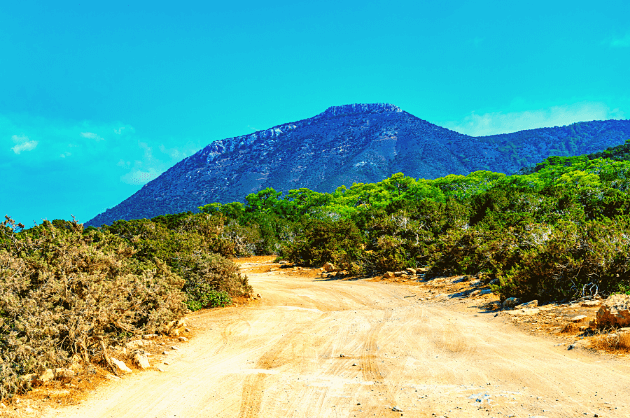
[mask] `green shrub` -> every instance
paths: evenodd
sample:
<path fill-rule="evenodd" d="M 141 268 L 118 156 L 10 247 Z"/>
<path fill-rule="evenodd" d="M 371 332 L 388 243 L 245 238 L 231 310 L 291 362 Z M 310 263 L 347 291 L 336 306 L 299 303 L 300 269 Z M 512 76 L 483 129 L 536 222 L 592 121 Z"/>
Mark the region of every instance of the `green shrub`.
<path fill-rule="evenodd" d="M 304 227 L 303 231 L 296 237 L 294 242 L 285 245 L 283 254 L 286 259 L 292 262 L 310 266 L 320 266 L 327 262 L 331 262 L 340 269 L 346 269 L 359 270 L 363 252 L 363 244 L 360 232 L 356 225 L 351 220 L 311 219 Z"/>
<path fill-rule="evenodd" d="M 232 304 L 232 300 L 226 291 L 218 291 L 214 290 L 207 284 L 201 284 L 194 287 L 190 287 L 187 291 L 188 297 L 186 304 L 191 311 L 196 311 L 205 308 L 224 307 Z"/>

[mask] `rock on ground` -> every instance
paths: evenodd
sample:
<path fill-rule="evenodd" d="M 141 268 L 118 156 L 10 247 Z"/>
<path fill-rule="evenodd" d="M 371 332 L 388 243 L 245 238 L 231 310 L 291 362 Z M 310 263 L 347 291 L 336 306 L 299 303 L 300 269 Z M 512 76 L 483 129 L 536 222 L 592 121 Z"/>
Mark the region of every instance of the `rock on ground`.
<path fill-rule="evenodd" d="M 127 373 L 131 373 L 133 371 L 122 361 L 112 357 L 111 360 L 111 361 L 114 365 L 119 371 Z"/>
<path fill-rule="evenodd" d="M 333 264 L 329 262 L 328 262 L 324 264 L 322 268 L 325 270 L 323 271 L 330 272 L 335 271 L 335 268 Z"/>
<path fill-rule="evenodd" d="M 520 304 L 521 302 L 521 300 L 519 298 L 511 297 L 506 299 L 503 302 L 503 307 L 506 308 L 512 308 Z"/>
<path fill-rule="evenodd" d="M 630 326 L 630 295 L 612 295 L 604 302 L 597 313 L 596 320 L 598 326 L 610 326 L 625 327 Z"/>
<path fill-rule="evenodd" d="M 151 367 L 149 361 L 147 357 L 144 353 L 138 352 L 136 352 L 133 357 L 133 360 L 136 365 L 142 369 L 146 369 Z"/>

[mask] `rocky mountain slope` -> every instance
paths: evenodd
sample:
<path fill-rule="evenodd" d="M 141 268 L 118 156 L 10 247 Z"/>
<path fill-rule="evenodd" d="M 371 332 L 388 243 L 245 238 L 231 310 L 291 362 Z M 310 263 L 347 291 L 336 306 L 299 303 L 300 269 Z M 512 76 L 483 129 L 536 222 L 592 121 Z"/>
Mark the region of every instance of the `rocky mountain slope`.
<path fill-rule="evenodd" d="M 471 137 L 437 126 L 414 116 L 391 104 L 354 104 L 332 107 L 314 117 L 246 135 L 213 142 L 197 153 L 181 161 L 126 200 L 92 219 L 86 224 L 98 226 L 120 219 L 148 218 L 163 214 L 194 210 L 199 206 L 213 202 L 243 201 L 246 195 L 268 187 L 283 191 L 304 187 L 321 192 L 329 192 L 341 185 L 350 185 L 354 182 L 377 182 L 397 172 L 417 178 L 435 178 L 450 174 L 465 174 L 479 170 L 489 170 L 509 174 L 536 163 L 551 155 L 576 155 L 595 152 L 621 143 L 630 138 L 630 120 L 618 120 L 583 122 L 563 127 L 544 128 L 484 137 Z"/>

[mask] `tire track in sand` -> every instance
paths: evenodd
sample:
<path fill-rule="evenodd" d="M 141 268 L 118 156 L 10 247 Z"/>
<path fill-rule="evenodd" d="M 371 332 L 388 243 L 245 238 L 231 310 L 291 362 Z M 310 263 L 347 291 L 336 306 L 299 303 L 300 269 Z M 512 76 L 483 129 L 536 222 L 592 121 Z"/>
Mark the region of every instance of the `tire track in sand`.
<path fill-rule="evenodd" d="M 392 313 L 390 310 L 385 310 L 383 319 L 373 327 L 368 332 L 364 346 L 364 350 L 361 356 L 361 364 L 363 379 L 369 382 L 374 382 L 374 386 L 376 391 L 380 392 L 385 403 L 389 404 L 391 407 L 395 406 L 395 400 L 388 387 L 383 381 L 384 377 L 380 369 L 376 360 L 376 353 L 378 349 L 377 343 L 380 332 L 386 322 L 390 320 Z M 387 415 L 399 416 L 392 411 L 383 412 L 383 406 L 371 406 L 364 410 L 363 414 L 378 416 L 389 416 Z"/>
<path fill-rule="evenodd" d="M 239 418 L 255 418 L 259 416 L 263 397 L 264 382 L 269 375 L 265 373 L 249 374 L 245 379 L 242 391 L 240 411 Z M 278 362 L 280 355 L 289 345 L 289 343 L 300 335 L 299 329 L 304 327 L 304 325 L 297 325 L 291 329 L 273 345 L 273 347 L 262 355 L 258 360 L 255 367 L 257 369 L 271 370 L 284 364 Z"/>

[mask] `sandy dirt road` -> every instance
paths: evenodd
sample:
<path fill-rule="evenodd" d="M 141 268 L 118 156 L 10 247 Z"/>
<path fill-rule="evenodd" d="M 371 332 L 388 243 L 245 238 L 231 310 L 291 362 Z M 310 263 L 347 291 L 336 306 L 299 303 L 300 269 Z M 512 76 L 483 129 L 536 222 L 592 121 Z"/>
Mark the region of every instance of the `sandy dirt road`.
<path fill-rule="evenodd" d="M 82 404 L 49 412 L 49 417 L 152 417 L 239 417 L 337 418 L 342 417 L 594 417 L 630 417 L 630 363 L 581 349 L 568 351 L 553 340 L 526 335 L 500 317 L 442 303 L 429 303 L 412 297 L 413 287 L 368 281 L 326 281 L 303 277 L 289 277 L 272 272 L 249 275 L 251 283 L 264 298 L 251 306 L 213 310 L 192 315 L 196 337 L 171 356 L 166 372 L 151 371 L 134 374 L 100 389 Z"/>

